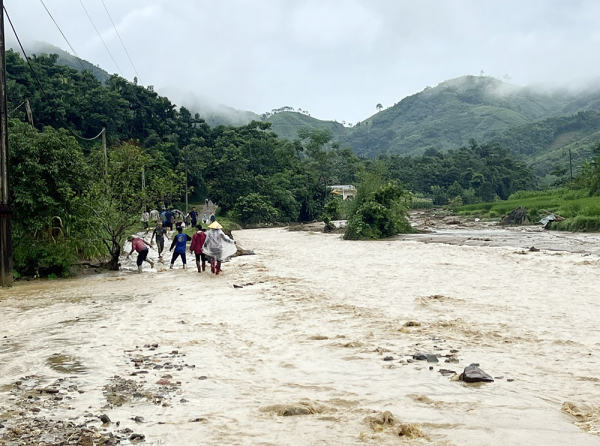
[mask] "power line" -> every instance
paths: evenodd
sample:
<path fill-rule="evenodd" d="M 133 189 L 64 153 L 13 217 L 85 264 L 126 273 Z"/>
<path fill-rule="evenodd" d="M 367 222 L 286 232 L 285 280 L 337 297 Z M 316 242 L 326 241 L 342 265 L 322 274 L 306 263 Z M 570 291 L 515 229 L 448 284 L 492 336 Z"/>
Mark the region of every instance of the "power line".
<path fill-rule="evenodd" d="M 123 78 L 123 74 L 112 54 L 108 48 L 92 19 L 84 5 L 82 1 L 83 0 L 79 0 L 80 3 L 94 28 L 96 32 L 103 44 L 105 48 L 109 54 L 117 69 Z"/>
<path fill-rule="evenodd" d="M 86 69 L 82 63 L 80 58 L 75 50 L 68 40 L 63 32 L 46 6 L 43 0 L 40 0 L 40 1 L 50 17 L 61 34 L 71 50 L 76 57 L 83 71 L 84 70 Z"/>
<path fill-rule="evenodd" d="M 8 117 L 9 116 L 22 106 L 24 105 L 26 101 L 24 101 L 16 107 L 12 109 L 12 110 L 7 113 Z"/>
<path fill-rule="evenodd" d="M 92 138 L 86 138 L 78 135 L 70 129 L 68 125 L 64 119 L 60 115 L 54 105 L 50 100 L 43 87 L 25 51 L 18 35 L 6 8 L 4 6 L 4 11 L 18 43 L 22 51 L 26 61 L 46 100 L 58 117 L 68 131 L 74 136 L 82 140 L 90 141 L 96 139 L 104 133 L 105 129 L 103 128 L 98 135 Z"/>
<path fill-rule="evenodd" d="M 104 2 L 104 0 L 101 0 L 101 1 L 115 31 L 132 66 L 141 85 L 143 86 L 143 84 L 135 66 L 131 58 L 117 29 L 107 8 Z"/>

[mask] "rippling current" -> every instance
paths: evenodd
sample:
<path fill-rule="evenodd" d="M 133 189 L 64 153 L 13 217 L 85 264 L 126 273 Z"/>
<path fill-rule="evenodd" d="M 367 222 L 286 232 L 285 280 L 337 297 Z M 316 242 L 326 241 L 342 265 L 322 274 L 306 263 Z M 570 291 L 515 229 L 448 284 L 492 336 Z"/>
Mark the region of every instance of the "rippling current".
<path fill-rule="evenodd" d="M 415 238 L 368 242 L 342 241 L 340 235 L 270 229 L 236 231 L 236 241 L 258 255 L 235 258 L 224 265 L 224 274 L 217 277 L 187 269 L 134 272 L 134 260 L 124 261 L 125 272 L 66 280 L 22 283 L 0 293 L 0 420 L 24 416 L 84 420 L 86 414 L 106 414 L 115 422 L 144 434 L 147 444 L 184 445 L 346 445 L 350 444 L 529 445 L 600 445 L 600 291 L 599 283 L 600 257 L 578 253 L 547 251 L 531 252 L 521 248 L 530 242 L 515 236 L 514 247 L 458 246 L 420 242 Z M 55 404 L 34 401 L 35 413 L 19 402 L 14 382 L 39 388 L 59 380 L 71 381 L 80 391 Z M 458 382 L 453 374 L 474 362 L 496 380 L 482 385 Z M 411 360 L 417 350 L 441 355 L 437 364 Z M 120 388 L 116 376 L 131 382 Z M 131 420 L 143 416 L 144 424 Z"/>

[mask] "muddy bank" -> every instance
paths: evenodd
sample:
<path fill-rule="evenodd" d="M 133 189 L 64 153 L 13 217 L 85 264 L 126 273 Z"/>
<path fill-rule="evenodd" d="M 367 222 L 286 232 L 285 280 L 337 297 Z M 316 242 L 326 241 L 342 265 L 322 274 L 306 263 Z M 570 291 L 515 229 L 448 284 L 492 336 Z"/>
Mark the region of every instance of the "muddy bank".
<path fill-rule="evenodd" d="M 60 281 L 22 283 L 0 294 L 0 444 L 26 444 L 20 435 L 29 435 L 26 441 L 63 441 L 56 431 L 68 432 L 72 440 L 92 437 L 96 444 L 199 444 L 317 444 L 427 444 L 452 445 L 600 444 L 600 391 L 598 387 L 599 345 L 598 257 L 564 252 L 559 257 L 549 250 L 519 254 L 520 246 L 487 248 L 418 242 L 418 237 L 374 242 L 345 242 L 336 234 L 269 229 L 235 232 L 237 241 L 258 255 L 239 257 L 224 265 L 224 275 L 216 277 L 190 269 L 145 270 L 135 274 L 135 256 L 124 264 L 124 272 Z M 473 363 L 494 380 L 472 384 L 456 379 Z"/>
<path fill-rule="evenodd" d="M 452 216 L 444 212 L 412 212 L 411 217 L 411 224 L 421 233 L 397 236 L 399 240 L 412 241 L 417 241 L 425 243 L 440 243 L 461 246 L 500 247 L 508 247 L 516 249 L 524 254 L 531 251 L 540 250 L 575 253 L 586 255 L 600 256 L 600 234 L 590 233 L 581 233 L 559 232 L 544 230 L 541 225 L 511 226 L 502 226 L 497 220 L 483 221 L 476 221 L 471 217 Z"/>

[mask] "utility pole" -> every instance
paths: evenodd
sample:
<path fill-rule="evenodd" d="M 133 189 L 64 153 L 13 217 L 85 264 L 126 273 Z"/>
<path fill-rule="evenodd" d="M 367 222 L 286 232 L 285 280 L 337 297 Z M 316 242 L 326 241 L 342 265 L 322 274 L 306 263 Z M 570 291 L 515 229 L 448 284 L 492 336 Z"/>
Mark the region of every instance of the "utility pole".
<path fill-rule="evenodd" d="M 188 185 L 187 166 L 187 162 L 185 165 L 185 202 L 186 210 L 185 208 L 186 216 L 188 213 Z"/>
<path fill-rule="evenodd" d="M 7 113 L 6 90 L 5 44 L 4 21 L 4 1 L 0 0 L 0 286 L 4 287 L 12 285 L 13 275 L 11 220 L 11 210 L 9 204 L 8 173 L 8 132 Z"/>
<path fill-rule="evenodd" d="M 108 162 L 107 151 L 106 134 L 106 130 L 104 126 L 102 129 L 102 143 L 104 156 L 105 168 L 105 175 L 108 175 Z"/>
<path fill-rule="evenodd" d="M 570 177 L 571 183 L 573 180 L 573 176 L 572 163 L 572 159 L 571 150 L 569 147 L 569 154 L 570 172 Z"/>

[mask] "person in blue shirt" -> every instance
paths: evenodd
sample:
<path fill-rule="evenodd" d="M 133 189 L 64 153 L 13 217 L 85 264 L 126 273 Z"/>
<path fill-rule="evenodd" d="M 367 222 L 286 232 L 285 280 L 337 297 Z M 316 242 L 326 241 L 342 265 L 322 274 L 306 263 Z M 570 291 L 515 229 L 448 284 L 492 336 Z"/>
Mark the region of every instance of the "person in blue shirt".
<path fill-rule="evenodd" d="M 170 265 L 170 269 L 172 269 L 175 261 L 180 255 L 183 263 L 183 269 L 187 268 L 186 267 L 186 243 L 192 240 L 191 237 L 184 233 L 183 234 L 183 229 L 179 227 L 178 232 L 174 237 L 170 249 L 171 252 L 175 248 Z"/>
<path fill-rule="evenodd" d="M 173 220 L 174 222 L 173 213 L 169 210 L 167 210 L 165 214 L 165 217 L 163 223 L 163 227 L 164 227 L 170 230 L 173 230 Z"/>
<path fill-rule="evenodd" d="M 188 215 L 191 220 L 191 225 L 192 227 L 196 227 L 197 226 L 198 212 L 196 212 L 196 208 L 194 207 L 193 207 L 191 212 Z"/>

